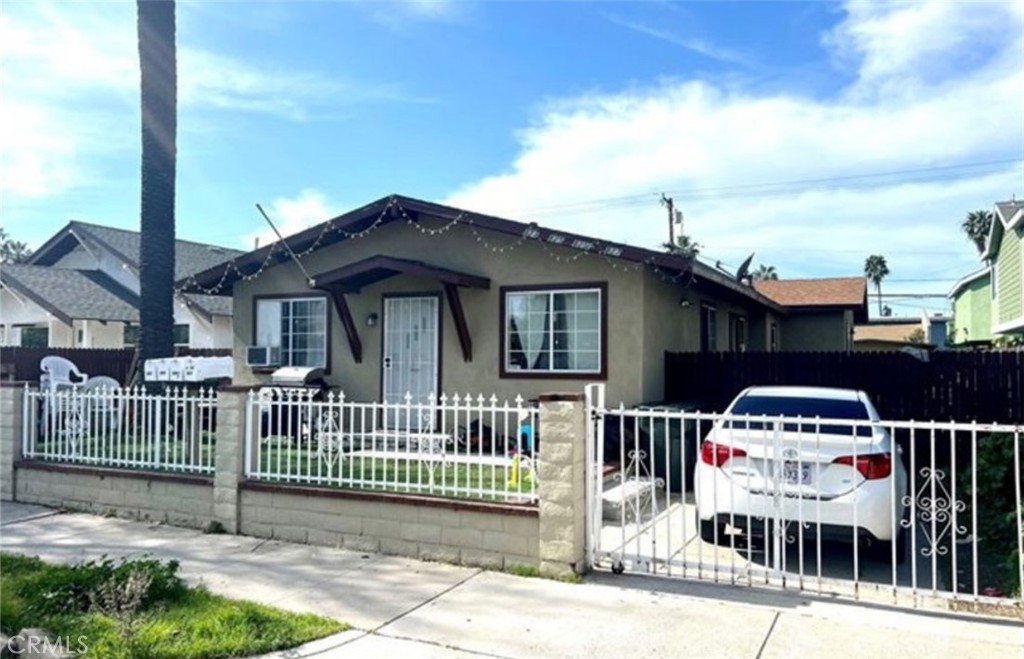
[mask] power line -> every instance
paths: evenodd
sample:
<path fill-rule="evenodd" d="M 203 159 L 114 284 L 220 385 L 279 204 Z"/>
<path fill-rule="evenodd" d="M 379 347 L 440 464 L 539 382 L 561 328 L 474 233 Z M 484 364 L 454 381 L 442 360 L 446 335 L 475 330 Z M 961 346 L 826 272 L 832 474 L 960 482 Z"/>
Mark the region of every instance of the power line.
<path fill-rule="evenodd" d="M 1020 158 L 910 169 L 775 182 L 669 190 L 671 194 L 689 199 L 709 199 L 742 196 L 750 197 L 755 195 L 737 195 L 736 192 L 755 191 L 765 188 L 783 188 L 795 186 L 805 186 L 795 190 L 766 190 L 758 196 L 771 196 L 797 194 L 818 189 L 829 189 L 820 187 L 807 187 L 811 184 L 862 181 L 868 185 L 844 186 L 845 187 L 875 187 L 906 182 L 916 182 L 954 178 L 967 172 L 957 171 L 979 168 L 994 168 L 992 172 L 976 172 L 972 173 L 993 173 L 1006 169 L 1006 165 L 1024 163 Z M 536 207 L 519 211 L 524 214 L 537 214 L 586 212 L 592 206 L 609 206 L 634 205 L 648 202 L 660 193 L 650 192 L 613 197 L 597 198 L 561 204 Z M 867 181 L 878 178 L 887 179 L 879 181 Z M 894 180 L 890 177 L 901 177 Z"/>

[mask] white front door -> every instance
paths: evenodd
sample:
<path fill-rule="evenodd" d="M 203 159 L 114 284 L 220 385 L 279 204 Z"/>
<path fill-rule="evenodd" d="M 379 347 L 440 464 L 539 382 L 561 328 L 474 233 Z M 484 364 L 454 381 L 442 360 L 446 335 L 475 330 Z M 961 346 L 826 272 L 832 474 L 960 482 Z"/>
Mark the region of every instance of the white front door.
<path fill-rule="evenodd" d="M 389 297 L 384 299 L 384 335 L 382 356 L 383 386 L 384 403 L 405 406 L 407 394 L 411 396 L 412 405 L 429 403 L 439 392 L 439 297 Z M 403 407 L 388 415 L 387 422 L 389 426 L 419 430 L 430 421 L 431 415 L 413 413 L 408 421 Z"/>

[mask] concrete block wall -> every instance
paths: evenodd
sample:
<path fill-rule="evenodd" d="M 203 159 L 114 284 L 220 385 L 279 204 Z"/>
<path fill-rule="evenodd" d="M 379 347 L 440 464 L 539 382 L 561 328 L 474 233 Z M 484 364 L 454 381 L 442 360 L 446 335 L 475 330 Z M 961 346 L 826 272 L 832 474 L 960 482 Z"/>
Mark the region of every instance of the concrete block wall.
<path fill-rule="evenodd" d="M 243 486 L 240 499 L 240 534 L 395 555 L 496 569 L 506 569 L 514 565 L 539 566 L 539 530 L 536 510 L 528 508 L 517 510 L 498 505 L 441 501 L 402 496 L 336 492 L 326 493 L 316 488 L 260 485 Z"/>
<path fill-rule="evenodd" d="M 22 424 L 24 384 L 16 383 L 0 383 L 0 500 L 14 500 L 17 474 L 15 466 L 21 456 Z"/>
<path fill-rule="evenodd" d="M 111 515 L 144 521 L 162 522 L 174 525 L 195 528 L 205 528 L 213 517 L 213 487 L 209 479 L 196 478 L 194 483 L 158 475 L 147 476 L 143 473 L 128 473 L 84 467 L 46 465 L 36 468 L 23 466 L 18 469 L 17 486 L 15 497 L 17 501 L 104 515 Z"/>
<path fill-rule="evenodd" d="M 0 492 L 6 498 L 64 508 L 200 528 L 219 521 L 228 532 L 499 569 L 517 565 L 537 567 L 548 576 L 561 577 L 585 571 L 585 404 L 582 394 L 555 394 L 541 397 L 539 426 L 542 434 L 542 457 L 538 462 L 538 506 L 534 507 L 252 482 L 245 481 L 245 391 L 237 389 L 221 391 L 218 402 L 218 426 L 214 477 L 208 477 L 101 468 L 21 460 L 21 388 L 0 387 Z"/>
<path fill-rule="evenodd" d="M 542 458 L 538 468 L 540 571 L 546 576 L 561 578 L 583 573 L 586 569 L 585 561 L 586 507 L 585 473 L 586 447 L 586 423 L 585 400 L 582 394 L 544 394 L 540 399 L 539 426 L 542 434 L 541 447 Z"/>

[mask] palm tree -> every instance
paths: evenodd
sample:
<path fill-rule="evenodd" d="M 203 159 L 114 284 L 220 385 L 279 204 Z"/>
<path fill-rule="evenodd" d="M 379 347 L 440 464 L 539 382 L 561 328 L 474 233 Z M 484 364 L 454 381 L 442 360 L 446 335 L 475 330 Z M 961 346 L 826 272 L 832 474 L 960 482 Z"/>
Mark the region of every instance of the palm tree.
<path fill-rule="evenodd" d="M 984 251 L 987 238 L 993 219 L 993 212 L 986 210 L 977 210 L 968 213 L 961 225 L 961 227 L 970 240 L 974 243 L 979 252 Z"/>
<path fill-rule="evenodd" d="M 140 359 L 173 356 L 173 296 L 175 256 L 176 87 L 175 3 L 171 0 L 137 0 L 137 30 L 141 76 L 141 128 L 142 144 L 141 167 L 140 271 Z"/>
<path fill-rule="evenodd" d="M 757 269 L 753 274 L 753 280 L 778 280 L 778 275 L 775 267 L 770 265 L 760 264 Z"/>
<path fill-rule="evenodd" d="M 879 315 L 882 315 L 881 290 L 881 282 L 889 273 L 885 257 L 880 255 L 871 255 L 866 259 L 864 272 L 866 277 L 876 288 L 878 297 Z"/>
<path fill-rule="evenodd" d="M 695 258 L 699 253 L 702 246 L 694 241 L 687 234 L 681 234 L 676 239 L 676 244 L 663 243 L 663 247 L 670 253 L 690 258 Z"/>

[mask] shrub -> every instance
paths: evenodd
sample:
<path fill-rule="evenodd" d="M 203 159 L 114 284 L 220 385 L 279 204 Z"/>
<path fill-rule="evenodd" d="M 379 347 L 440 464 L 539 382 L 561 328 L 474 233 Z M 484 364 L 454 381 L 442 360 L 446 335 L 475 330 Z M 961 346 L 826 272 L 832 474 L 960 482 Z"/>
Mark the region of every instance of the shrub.
<path fill-rule="evenodd" d="M 177 599 L 185 592 L 186 586 L 178 575 L 179 565 L 177 561 L 163 562 L 147 558 L 113 560 L 108 558 L 71 565 L 47 566 L 38 559 L 4 555 L 2 569 L 24 574 L 15 586 L 17 592 L 33 594 L 32 598 L 26 598 L 29 613 L 40 616 L 80 613 L 90 610 L 92 594 L 113 583 L 115 587 L 123 587 L 136 574 L 142 575 L 148 583 L 141 600 L 141 608 L 147 608 L 155 603 Z"/>
<path fill-rule="evenodd" d="M 1018 567 L 1018 504 L 1016 500 L 1014 456 L 1014 437 L 1010 434 L 997 434 L 978 439 L 976 473 L 977 527 L 974 531 L 978 537 L 979 591 L 993 586 L 1007 596 L 1020 590 Z M 969 462 L 958 476 L 958 482 L 967 486 L 957 496 L 966 503 L 966 511 L 959 516 L 959 520 L 970 520 L 972 513 L 971 475 Z"/>

